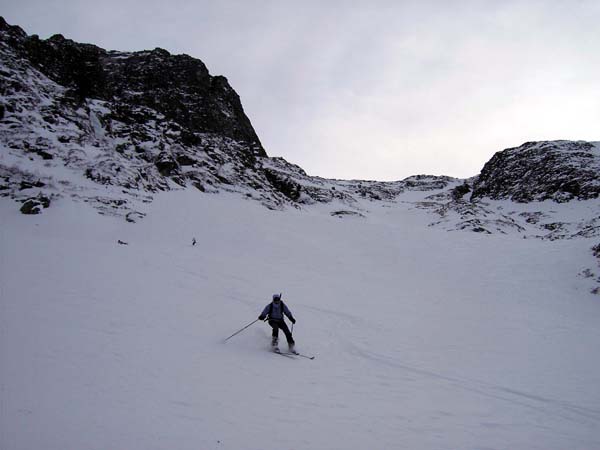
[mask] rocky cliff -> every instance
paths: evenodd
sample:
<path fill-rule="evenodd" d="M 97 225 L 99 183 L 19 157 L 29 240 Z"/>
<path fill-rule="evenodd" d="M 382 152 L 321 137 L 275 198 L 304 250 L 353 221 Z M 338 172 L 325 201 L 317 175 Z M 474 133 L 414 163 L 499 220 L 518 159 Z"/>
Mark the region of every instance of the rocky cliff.
<path fill-rule="evenodd" d="M 594 143 L 579 141 L 545 141 L 541 142 L 531 142 L 496 153 L 484 167 L 474 183 L 472 199 L 490 198 L 495 199 L 509 199 L 519 202 L 543 201 L 548 199 L 558 202 L 564 202 L 576 199 L 581 200 L 596 199 L 600 194 L 600 155 L 598 147 Z"/>
<path fill-rule="evenodd" d="M 429 188 L 447 185 L 450 177 L 423 177 L 395 183 L 361 182 L 341 182 L 310 177 L 299 167 L 280 159 L 269 158 L 244 112 L 238 96 L 224 77 L 211 76 L 202 61 L 183 55 L 172 55 L 161 49 L 129 53 L 107 51 L 93 45 L 76 43 L 58 34 L 44 41 L 0 19 L 0 143 L 4 148 L 4 157 L 0 162 L 0 188 L 4 195 L 21 202 L 29 201 L 33 190 L 48 198 L 68 196 L 88 202 L 105 214 L 125 215 L 130 219 L 141 216 L 140 203 L 151 201 L 152 192 L 190 186 L 204 192 L 233 191 L 261 202 L 269 208 L 296 207 L 313 203 L 339 200 L 351 207 L 356 204 L 356 198 L 390 199 L 407 188 Z M 40 212 L 40 208 L 27 207 L 27 211 Z"/>
<path fill-rule="evenodd" d="M 599 235 L 597 211 L 568 225 L 532 208 L 527 211 L 509 211 L 493 203 L 505 200 L 522 204 L 550 201 L 596 200 L 600 192 L 600 152 L 598 143 L 563 141 L 535 142 L 499 152 L 483 167 L 481 174 L 466 181 L 443 176 L 415 176 L 396 182 L 330 180 L 307 175 L 301 168 L 280 158 L 269 158 L 242 107 L 240 99 L 224 77 L 212 76 L 201 61 L 186 55 L 173 55 L 161 49 L 128 53 L 104 50 L 94 45 L 77 43 L 58 34 L 44 41 L 0 20 L 0 195 L 16 200 L 27 213 L 41 212 L 54 199 L 67 196 L 90 204 L 104 214 L 121 215 L 132 221 L 138 220 L 155 192 L 190 187 L 208 193 L 235 192 L 273 209 L 309 207 L 314 204 L 328 204 L 336 217 L 364 216 L 372 206 L 405 202 L 407 192 L 424 192 L 426 197 L 414 202 L 415 207 L 429 211 L 435 217 L 431 225 L 487 233 L 516 232 L 553 239 L 581 235 L 589 237 Z"/>
<path fill-rule="evenodd" d="M 272 209 L 320 207 L 336 218 L 350 220 L 365 218 L 373 208 L 402 208 L 426 214 L 430 226 L 452 231 L 463 230 L 486 234 L 516 234 L 524 238 L 559 239 L 597 239 L 600 235 L 600 143 L 564 141 L 532 142 L 496 153 L 479 175 L 465 181 L 445 176 L 420 175 L 393 182 L 331 180 L 308 175 L 297 165 L 267 155 L 242 107 L 240 99 L 224 77 L 211 76 L 203 62 L 186 55 L 173 55 L 161 49 L 128 53 L 105 50 L 93 45 L 76 43 L 58 34 L 44 41 L 0 20 L 0 197 L 9 198 L 24 214 L 40 214 L 57 200 L 66 198 L 93 206 L 100 214 L 122 217 L 131 222 L 143 219 L 156 192 L 177 189 L 195 189 L 205 194 L 231 192 Z M 600 282 L 597 268 L 587 268 L 579 276 Z M 597 240 L 589 253 L 598 256 Z"/>
<path fill-rule="evenodd" d="M 109 102 L 115 111 L 115 117 L 107 117 L 107 120 L 121 118 L 135 108 L 149 108 L 176 123 L 188 133 L 188 138 L 193 142 L 193 133 L 213 133 L 247 143 L 254 153 L 262 156 L 266 155 L 254 130 L 242 107 L 239 97 L 229 84 L 226 78 L 221 76 L 211 76 L 203 62 L 186 55 L 172 55 L 165 50 L 159 49 L 129 53 L 104 50 L 94 45 L 77 43 L 60 35 L 55 35 L 44 41 L 35 36 L 28 36 L 18 27 L 9 25 L 0 17 L 0 29 L 3 41 L 20 57 L 53 81 L 67 89 L 66 96 L 72 100 L 84 104 L 87 99 L 94 99 Z"/>

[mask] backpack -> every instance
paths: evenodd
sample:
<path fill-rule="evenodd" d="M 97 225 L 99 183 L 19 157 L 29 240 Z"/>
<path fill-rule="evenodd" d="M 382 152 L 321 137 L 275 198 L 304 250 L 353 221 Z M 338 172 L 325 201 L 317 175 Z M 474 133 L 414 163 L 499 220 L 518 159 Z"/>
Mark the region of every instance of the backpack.
<path fill-rule="evenodd" d="M 285 316 L 285 306 L 282 300 L 280 300 L 281 306 L 282 315 L 282 319 L 280 320 L 283 320 Z M 271 319 L 271 318 L 273 307 L 273 302 L 271 302 L 269 308 L 268 314 L 269 318 L 270 321 Z M 275 320 L 279 320 L 277 319 L 272 319 Z"/>

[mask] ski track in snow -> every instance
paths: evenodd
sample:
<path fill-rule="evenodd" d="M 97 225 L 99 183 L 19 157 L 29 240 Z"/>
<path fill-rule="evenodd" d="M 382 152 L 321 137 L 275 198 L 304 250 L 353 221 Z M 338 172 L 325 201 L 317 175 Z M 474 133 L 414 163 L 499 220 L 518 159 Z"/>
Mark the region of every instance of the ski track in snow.
<path fill-rule="evenodd" d="M 440 373 L 409 366 L 400 362 L 393 358 L 360 348 L 352 344 L 348 344 L 349 350 L 351 354 L 385 366 L 402 369 L 407 372 L 445 382 L 454 388 L 463 390 L 487 397 L 504 401 L 520 406 L 538 411 L 551 416 L 556 416 L 576 423 L 594 426 L 600 424 L 600 410 L 592 409 L 583 407 L 563 401 L 546 398 L 536 395 L 519 391 L 506 387 L 490 384 L 485 382 L 467 378 L 462 378 L 445 375 Z"/>

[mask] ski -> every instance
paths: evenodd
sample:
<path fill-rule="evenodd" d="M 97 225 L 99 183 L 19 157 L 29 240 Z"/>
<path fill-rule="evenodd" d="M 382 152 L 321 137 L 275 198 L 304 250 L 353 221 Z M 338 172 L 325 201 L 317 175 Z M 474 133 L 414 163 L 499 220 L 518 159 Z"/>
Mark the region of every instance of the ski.
<path fill-rule="evenodd" d="M 273 346 L 272 349 L 273 353 L 276 353 L 280 355 L 289 357 L 293 359 L 296 356 L 302 357 L 307 359 L 314 360 L 316 356 L 311 356 L 302 354 L 298 352 L 295 350 L 290 350 L 286 352 L 282 352 L 277 346 Z"/>
<path fill-rule="evenodd" d="M 310 356 L 298 353 L 299 352 L 284 352 L 279 354 L 288 355 L 292 356 L 293 355 L 313 360 L 315 359 L 315 356 Z"/>
<path fill-rule="evenodd" d="M 278 349 L 273 349 L 273 353 L 283 356 L 293 359 L 295 359 L 293 355 L 291 353 L 283 352 L 282 352 L 277 348 Z"/>

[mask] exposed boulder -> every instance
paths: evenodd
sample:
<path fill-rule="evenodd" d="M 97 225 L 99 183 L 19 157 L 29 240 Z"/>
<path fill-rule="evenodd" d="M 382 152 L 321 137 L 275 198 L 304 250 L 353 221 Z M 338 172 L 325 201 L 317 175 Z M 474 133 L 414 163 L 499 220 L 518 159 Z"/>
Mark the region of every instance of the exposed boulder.
<path fill-rule="evenodd" d="M 167 176 L 172 175 L 176 173 L 178 168 L 178 163 L 170 154 L 166 153 L 162 153 L 158 155 L 155 164 L 162 176 Z"/>
<path fill-rule="evenodd" d="M 131 223 L 135 223 L 139 220 L 143 219 L 146 215 L 147 214 L 136 211 L 132 211 L 126 214 L 126 221 Z"/>
<path fill-rule="evenodd" d="M 40 194 L 36 197 L 31 197 L 24 201 L 22 206 L 20 209 L 21 213 L 28 215 L 40 214 L 44 208 L 48 208 L 51 202 L 50 198 Z"/>
<path fill-rule="evenodd" d="M 461 185 L 457 186 L 456 187 L 452 189 L 451 194 L 454 201 L 458 201 L 464 197 L 467 193 L 471 192 L 471 188 L 466 181 Z"/>
<path fill-rule="evenodd" d="M 338 210 L 340 211 L 335 211 L 330 213 L 331 216 L 334 217 L 342 218 L 347 217 L 359 217 L 363 218 L 366 217 L 362 214 L 355 211 Z"/>

